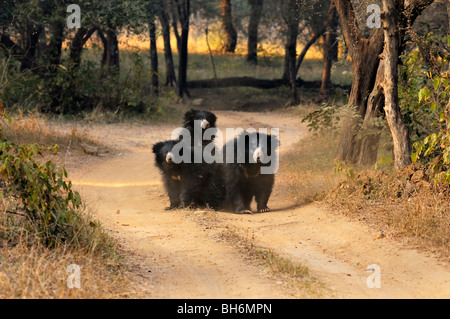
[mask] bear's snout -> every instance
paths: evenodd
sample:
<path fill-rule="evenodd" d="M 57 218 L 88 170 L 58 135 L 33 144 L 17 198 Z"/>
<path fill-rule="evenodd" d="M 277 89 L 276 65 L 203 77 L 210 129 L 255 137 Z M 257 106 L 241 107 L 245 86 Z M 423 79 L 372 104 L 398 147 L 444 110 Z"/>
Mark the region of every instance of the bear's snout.
<path fill-rule="evenodd" d="M 258 147 L 254 153 L 253 155 L 253 159 L 255 163 L 261 163 L 261 159 L 265 156 L 264 155 L 262 151 L 261 147 Z"/>
<path fill-rule="evenodd" d="M 201 125 L 202 129 L 206 129 L 210 127 L 210 123 L 205 119 L 204 118 L 201 122 Z"/>
<path fill-rule="evenodd" d="M 170 164 L 174 163 L 173 162 L 173 155 L 170 151 L 168 154 L 167 152 L 166 158 L 166 162 Z"/>

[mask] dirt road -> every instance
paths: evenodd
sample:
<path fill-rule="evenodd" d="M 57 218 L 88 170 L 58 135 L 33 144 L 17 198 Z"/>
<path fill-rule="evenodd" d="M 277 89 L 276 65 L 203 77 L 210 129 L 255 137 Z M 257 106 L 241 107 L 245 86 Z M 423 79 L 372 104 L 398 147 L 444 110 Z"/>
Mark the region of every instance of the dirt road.
<path fill-rule="evenodd" d="M 168 202 L 157 170 L 154 165 L 151 147 L 155 142 L 169 139 L 173 128 L 168 126 L 117 125 L 97 125 L 86 129 L 87 133 L 108 145 L 121 150 L 114 158 L 96 159 L 88 165 L 68 173 L 92 211 L 121 243 L 132 264 L 133 281 L 146 298 L 409 298 L 450 298 L 450 271 L 448 265 L 439 263 L 435 258 L 405 247 L 391 238 L 376 239 L 376 231 L 316 204 L 299 207 L 289 205 L 281 194 L 275 192 L 269 203 L 273 212 L 250 215 L 239 215 L 225 212 L 189 211 L 165 211 Z M 278 254 L 308 267 L 315 278 L 324 284 L 320 292 L 312 292 L 300 286 L 292 286 L 289 278 L 272 275 L 267 268 L 257 263 L 230 242 L 222 239 L 224 233 L 230 229 L 241 236 L 251 238 L 255 245 L 271 249 Z M 280 127 L 281 153 L 288 152 L 291 145 L 306 135 L 306 129 L 299 124 L 300 120 L 291 116 L 266 113 L 216 112 L 219 128 L 234 127 L 252 128 Z M 372 273 L 365 270 L 374 263 L 380 267 L 381 288 L 368 288 L 367 279 Z"/>

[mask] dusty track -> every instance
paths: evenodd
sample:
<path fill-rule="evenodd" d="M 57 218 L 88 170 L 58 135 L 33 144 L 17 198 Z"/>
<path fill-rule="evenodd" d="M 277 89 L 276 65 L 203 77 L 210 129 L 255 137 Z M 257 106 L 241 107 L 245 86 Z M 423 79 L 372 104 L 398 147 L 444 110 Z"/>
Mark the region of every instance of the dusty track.
<path fill-rule="evenodd" d="M 448 265 L 440 264 L 435 258 L 405 247 L 391 238 L 375 239 L 376 230 L 371 230 L 365 225 L 329 211 L 317 204 L 300 207 L 291 207 L 280 194 L 275 193 L 268 204 L 274 210 L 269 213 L 249 215 L 238 215 L 225 212 L 181 211 L 164 211 L 168 200 L 164 192 L 158 170 L 154 167 L 151 146 L 155 142 L 169 138 L 173 127 L 165 126 L 97 125 L 86 129 L 89 134 L 103 142 L 121 150 L 120 154 L 112 158 L 96 159 L 90 164 L 69 172 L 72 179 L 91 209 L 107 228 L 119 239 L 133 266 L 132 271 L 136 289 L 143 292 L 146 298 L 290 298 L 303 297 L 362 298 L 450 298 L 450 273 Z M 319 295 L 287 283 L 289 279 L 277 279 L 262 266 L 257 264 L 231 243 L 221 239 L 224 232 L 229 229 L 243 236 L 251 237 L 256 245 L 269 248 L 281 255 L 308 266 L 315 277 L 324 283 L 324 288 Z M 234 127 L 280 127 L 281 152 L 288 152 L 291 145 L 303 137 L 306 131 L 298 118 L 270 113 L 217 112 L 219 128 Z M 381 288 L 369 289 L 365 282 L 370 273 L 365 270 L 372 263 L 381 267 Z"/>

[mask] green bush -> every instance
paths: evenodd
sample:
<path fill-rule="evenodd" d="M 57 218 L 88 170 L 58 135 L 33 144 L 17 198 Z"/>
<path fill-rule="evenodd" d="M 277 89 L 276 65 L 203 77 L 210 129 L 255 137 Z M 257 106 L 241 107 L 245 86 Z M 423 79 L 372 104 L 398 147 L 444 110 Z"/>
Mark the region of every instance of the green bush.
<path fill-rule="evenodd" d="M 430 165 L 432 170 L 436 172 L 435 178 L 437 182 L 441 182 L 450 186 L 450 82 L 449 84 L 450 73 L 446 72 L 438 76 L 430 77 L 430 79 L 433 83 L 433 95 L 430 91 L 427 86 L 423 87 L 419 92 L 418 99 L 430 107 L 433 111 L 437 111 L 436 118 L 433 123 L 434 131 L 423 139 L 416 141 L 413 145 L 415 151 L 412 155 L 412 160 L 415 162 L 421 158 L 426 160 Z M 444 103 L 448 101 L 446 105 Z"/>
<path fill-rule="evenodd" d="M 79 193 L 73 190 L 71 181 L 67 181 L 67 172 L 63 167 L 57 168 L 53 161 L 43 161 L 43 152 L 50 150 L 56 153 L 58 149 L 56 145 L 45 150 L 34 143 L 18 145 L 7 140 L 2 136 L 0 130 L 0 199 L 2 199 L 2 212 L 6 216 L 0 236 L 8 241 L 14 241 L 14 238 L 25 234 L 27 239 L 36 238 L 49 247 L 56 247 L 63 243 L 67 243 L 90 250 L 95 250 L 92 234 L 99 231 L 98 223 L 88 220 L 81 214 L 84 205 Z M 9 120 L 9 116 L 1 115 Z"/>
<path fill-rule="evenodd" d="M 399 95 L 402 112 L 409 129 L 413 146 L 412 161 L 428 165 L 435 173 L 436 182 L 440 182 L 450 186 L 450 77 L 448 56 L 435 48 L 449 39 L 440 38 L 430 33 L 424 39 L 424 43 L 428 46 L 428 50 L 431 55 L 427 58 L 422 57 L 421 51 L 412 51 L 402 57 L 402 65 L 400 69 Z"/>
<path fill-rule="evenodd" d="M 60 65 L 54 71 L 51 77 L 38 75 L 30 71 L 20 71 L 20 64 L 11 59 L 0 57 L 0 99 L 10 111 L 25 111 L 34 110 L 65 114 L 72 114 L 77 115 L 97 109 L 124 114 L 138 114 L 150 117 L 155 116 L 162 112 L 161 108 L 164 104 L 164 99 L 169 96 L 162 87 L 160 97 L 152 94 L 151 90 L 150 77 L 144 64 L 143 54 L 139 52 L 131 52 L 123 51 L 122 66 L 120 72 L 108 68 L 95 61 L 86 59 L 78 68 L 73 68 L 64 54 Z M 86 54 L 92 53 L 86 50 Z"/>

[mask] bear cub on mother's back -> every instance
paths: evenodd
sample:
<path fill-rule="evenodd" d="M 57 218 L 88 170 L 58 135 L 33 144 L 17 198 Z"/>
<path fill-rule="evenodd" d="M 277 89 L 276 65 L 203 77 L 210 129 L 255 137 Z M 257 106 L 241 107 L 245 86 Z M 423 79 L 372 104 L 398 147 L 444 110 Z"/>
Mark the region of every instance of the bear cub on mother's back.
<path fill-rule="evenodd" d="M 189 131 L 191 139 L 191 145 L 193 148 L 196 144 L 194 138 L 194 132 L 196 131 L 201 132 L 201 136 L 197 137 L 199 138 L 198 142 L 200 142 L 198 146 L 204 147 L 213 140 L 214 140 L 214 136 L 207 138 L 203 139 L 203 136 L 206 130 L 215 128 L 216 124 L 217 118 L 215 114 L 209 111 L 205 110 L 200 110 L 192 109 L 184 113 L 183 127 Z"/>

